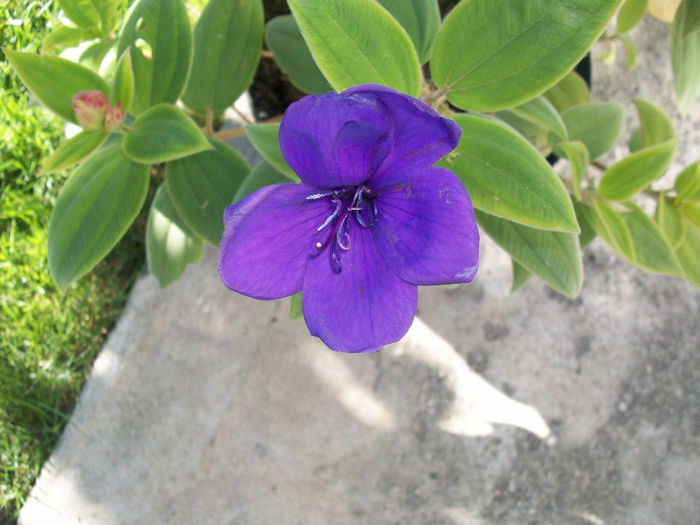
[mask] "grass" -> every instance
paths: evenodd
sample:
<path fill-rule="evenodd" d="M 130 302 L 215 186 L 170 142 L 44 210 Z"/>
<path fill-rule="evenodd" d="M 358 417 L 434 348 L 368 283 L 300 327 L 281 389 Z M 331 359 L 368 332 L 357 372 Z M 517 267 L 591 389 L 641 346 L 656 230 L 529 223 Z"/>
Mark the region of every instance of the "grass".
<path fill-rule="evenodd" d="M 51 452 L 66 423 L 99 349 L 122 309 L 131 287 L 144 265 L 143 232 L 145 228 L 144 212 L 113 252 L 88 275 L 63 293 L 56 288 L 48 271 L 46 247 L 48 222 L 52 206 L 67 175 L 36 176 L 41 160 L 57 146 L 62 133 L 62 123 L 45 110 L 35 106 L 3 56 L 0 62 L 0 143 L 5 145 L 0 164 L 0 524 L 14 523 L 44 462 Z M 0 8 L 0 46 L 14 49 L 36 50 L 58 8 L 55 1 L 6 0 Z"/>

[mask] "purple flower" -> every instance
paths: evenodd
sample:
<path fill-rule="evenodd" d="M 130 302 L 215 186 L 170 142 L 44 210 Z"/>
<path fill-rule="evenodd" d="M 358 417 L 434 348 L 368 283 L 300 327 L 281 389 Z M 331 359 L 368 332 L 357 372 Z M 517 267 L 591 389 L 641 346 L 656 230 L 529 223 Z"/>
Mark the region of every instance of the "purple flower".
<path fill-rule="evenodd" d="M 236 292 L 258 299 L 277 299 L 302 291 L 302 310 L 309 331 L 333 350 L 348 352 L 371 352 L 400 339 L 411 325 L 417 307 L 417 286 L 470 282 L 477 271 L 479 237 L 471 201 L 462 183 L 450 171 L 432 165 L 456 147 L 461 131 L 452 121 L 441 117 L 422 102 L 379 85 L 359 85 L 340 94 L 310 95 L 289 106 L 278 133 L 284 158 L 301 179 L 301 183 L 266 186 L 226 209 L 225 230 L 219 249 L 219 273 L 224 284 Z"/>

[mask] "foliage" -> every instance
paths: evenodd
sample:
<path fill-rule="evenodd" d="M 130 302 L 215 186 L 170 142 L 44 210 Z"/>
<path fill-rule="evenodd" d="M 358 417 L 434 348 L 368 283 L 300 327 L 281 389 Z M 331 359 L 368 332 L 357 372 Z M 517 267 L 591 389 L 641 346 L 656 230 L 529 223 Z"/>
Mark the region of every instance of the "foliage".
<path fill-rule="evenodd" d="M 623 112 L 619 105 L 592 101 L 572 69 L 603 31 L 622 0 L 596 0 L 595 9 L 581 9 L 577 2 L 544 3 L 531 0 L 515 4 L 475 1 L 459 3 L 442 22 L 436 19 L 436 0 L 401 2 L 288 0 L 293 15 L 270 20 L 264 34 L 275 58 L 300 88 L 315 92 L 369 83 L 382 84 L 422 99 L 445 115 L 452 115 L 463 131 L 461 144 L 442 163 L 454 171 L 471 193 L 484 230 L 512 256 L 521 277 L 532 272 L 566 295 L 577 295 L 582 277 L 579 266 L 548 256 L 550 243 L 556 242 L 567 260 L 580 260 L 580 242 L 559 242 L 560 236 L 595 231 L 633 263 L 650 270 L 677 276 L 694 273 L 680 261 L 689 248 L 680 242 L 665 260 L 643 262 L 629 250 L 646 239 L 659 239 L 660 223 L 633 220 L 639 213 L 630 200 L 640 192 L 652 193 L 648 186 L 666 172 L 675 152 L 676 140 L 667 116 L 650 101 L 637 101 L 640 117 L 640 144 L 629 155 L 597 176 L 590 167 L 599 165 L 595 159 L 613 147 L 621 131 Z M 130 113 L 125 123 L 107 139 L 85 134 L 62 147 L 44 168 L 46 172 L 64 169 L 106 147 L 126 161 L 158 167 L 165 162 L 167 196 L 161 195 L 152 211 L 178 231 L 197 246 L 203 239 L 216 244 L 220 235 L 222 214 L 248 172 L 223 143 L 214 154 L 206 137 L 217 137 L 212 125 L 248 84 L 259 60 L 263 31 L 262 2 L 206 2 L 192 26 L 184 0 L 138 0 L 119 29 L 113 0 L 96 1 L 82 14 L 77 0 L 61 0 L 63 11 L 75 25 L 56 28 L 48 38 L 49 47 L 60 48 L 88 39 L 91 53 L 83 52 L 77 64 L 45 54 L 13 52 L 8 55 L 19 74 L 44 104 L 66 119 L 74 120 L 70 104 L 77 94 L 91 90 L 103 91 Z M 73 213 L 73 209 L 114 208 L 119 192 L 77 191 L 76 183 L 59 196 L 48 238 L 52 273 L 62 289 L 87 272 L 117 242 L 137 208 L 126 215 L 98 216 Z M 685 1 L 679 10 L 674 31 L 676 75 L 683 108 L 695 95 L 694 57 L 685 52 L 697 36 L 697 12 Z M 167 237 L 147 230 L 149 262 L 162 284 L 172 282 L 188 263 L 198 260 L 167 248 Z M 281 154 L 277 138 L 278 124 L 247 125 L 246 133 L 271 166 L 295 178 Z M 618 16 L 618 37 L 633 28 L 643 16 L 645 1 L 626 0 Z M 552 151 L 572 162 L 572 178 L 562 181 L 542 159 Z M 669 206 L 683 210 L 683 221 L 693 221 L 696 203 L 674 199 Z M 75 170 L 76 180 L 90 181 L 91 164 L 87 160 Z M 180 97 L 196 121 L 205 123 L 201 130 L 174 104 Z M 91 245 L 92 253 L 73 258 L 56 255 Z M 214 172 L 229 167 L 237 182 L 212 178 Z M 105 67 L 109 49 L 116 50 L 116 70 Z M 594 228 L 581 228 L 582 214 L 574 215 L 574 203 Z M 422 79 L 421 63 L 429 62 L 432 78 Z M 57 79 L 61 89 L 47 89 L 47 78 Z M 108 181 L 109 168 L 98 171 Z M 628 244 L 611 240 L 630 237 Z"/>
<path fill-rule="evenodd" d="M 61 121 L 33 100 L 3 56 L 0 66 L 0 141 L 3 145 L 0 173 L 0 339 L 0 501 L 0 523 L 14 523 L 34 481 L 66 423 L 94 359 L 125 301 L 131 284 L 143 266 L 143 236 L 145 217 L 137 219 L 134 226 L 109 256 L 66 294 L 61 293 L 54 283 L 47 266 L 47 231 L 50 213 L 67 176 L 67 172 L 38 173 L 42 159 L 56 147 L 63 132 Z M 0 6 L 0 32 L 4 48 L 36 50 L 60 9 L 56 2 L 9 1 Z"/>
<path fill-rule="evenodd" d="M 213 124 L 250 82 L 260 56 L 263 32 L 275 58 L 299 87 L 314 92 L 371 83 L 385 85 L 422 99 L 443 114 L 451 116 L 462 129 L 462 141 L 442 163 L 455 172 L 473 197 L 483 229 L 513 257 L 521 276 L 532 272 L 563 293 L 575 297 L 581 284 L 580 264 L 562 263 L 580 259 L 580 230 L 597 232 L 632 263 L 649 270 L 674 275 L 693 274 L 678 254 L 689 250 L 683 243 L 646 256 L 632 253 L 632 247 L 651 239 L 665 239 L 661 224 L 641 219 L 631 200 L 640 192 L 660 197 L 648 187 L 670 166 L 677 142 L 667 116 L 650 101 L 636 100 L 640 118 L 639 143 L 630 155 L 596 175 L 597 158 L 616 144 L 624 116 L 620 105 L 593 101 L 571 68 L 585 55 L 622 4 L 617 23 L 618 37 L 638 24 L 646 5 L 640 0 L 597 0 L 591 9 L 590 0 L 504 3 L 477 0 L 459 3 L 442 22 L 436 19 L 436 0 L 403 2 L 364 0 L 288 0 L 293 15 L 272 19 L 264 32 L 261 0 L 205 3 L 192 28 L 184 0 L 137 0 L 120 29 L 116 23 L 113 0 L 96 0 L 80 15 L 78 0 L 62 0 L 61 7 L 75 25 L 55 29 L 48 41 L 55 48 L 75 43 L 76 35 L 85 35 L 92 49 L 115 49 L 117 68 L 105 68 L 106 58 L 90 63 L 98 51 L 81 56 L 82 65 L 44 54 L 13 52 L 8 55 L 21 77 L 45 105 L 72 121 L 71 100 L 81 92 L 100 90 L 129 111 L 126 121 L 101 147 L 99 138 L 87 135 L 62 148 L 44 170 L 53 171 L 107 148 L 125 161 L 157 167 L 164 163 L 168 196 L 162 195 L 152 211 L 196 245 L 204 240 L 217 244 L 223 212 L 248 172 L 222 143 L 217 162 L 210 160 Z M 49 232 L 49 254 L 52 273 L 62 289 L 91 269 L 118 240 L 141 201 L 135 200 L 129 215 L 74 214 L 73 209 L 91 210 L 97 204 L 112 210 L 120 192 L 77 191 L 77 182 L 60 195 Z M 674 27 L 674 52 L 679 99 L 685 108 L 694 96 L 696 79 L 692 52 L 686 51 L 697 36 L 697 13 L 687 0 L 680 7 Z M 150 267 L 164 284 L 172 282 L 188 263 L 198 259 L 167 248 L 166 237 L 147 230 Z M 280 152 L 276 123 L 247 125 L 245 132 L 271 166 L 295 178 Z M 552 152 L 572 162 L 572 178 L 561 180 L 542 158 Z M 695 201 L 673 200 L 668 204 L 693 226 Z M 75 169 L 75 180 L 88 182 L 97 162 L 86 160 Z M 212 178 L 214 171 L 228 169 L 235 174 L 235 182 Z M 593 230 L 581 228 L 582 214 L 574 215 L 574 205 L 585 214 Z M 92 253 L 64 258 L 55 254 L 86 250 L 91 245 Z M 179 97 L 201 129 L 175 105 Z M 563 259 L 548 255 L 552 242 L 563 252 Z M 421 64 L 429 62 L 432 78 L 423 78 Z M 47 89 L 47 78 L 57 79 L 61 89 Z M 109 169 L 101 167 L 98 175 L 109 180 Z M 56 37 L 70 29 L 71 38 Z M 674 197 L 673 188 L 663 198 Z"/>

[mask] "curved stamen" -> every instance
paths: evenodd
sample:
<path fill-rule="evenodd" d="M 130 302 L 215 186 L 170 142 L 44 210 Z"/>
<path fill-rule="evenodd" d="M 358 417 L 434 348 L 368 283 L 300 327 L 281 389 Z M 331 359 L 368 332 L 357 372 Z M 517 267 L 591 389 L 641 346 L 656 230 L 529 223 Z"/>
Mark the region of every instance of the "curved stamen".
<path fill-rule="evenodd" d="M 363 186 L 358 186 L 354 194 L 351 202 L 351 206 L 361 206 L 362 201 L 362 197 L 364 190 Z"/>
<path fill-rule="evenodd" d="M 338 231 L 336 235 L 336 240 L 338 247 L 342 250 L 346 251 L 350 249 L 351 245 L 351 239 L 349 233 L 345 232 Z"/>
<path fill-rule="evenodd" d="M 332 214 L 328 217 L 322 225 L 318 227 L 316 231 L 319 232 L 329 225 L 339 214 L 342 206 L 342 201 L 338 198 L 330 200 L 336 207 Z"/>
<path fill-rule="evenodd" d="M 335 238 L 338 231 L 345 222 L 350 211 L 346 208 L 341 214 L 329 236 L 323 244 L 319 242 L 316 243 L 316 248 L 319 252 L 324 250 L 330 245 L 331 241 Z"/>
<path fill-rule="evenodd" d="M 370 227 L 374 224 L 372 223 L 367 223 L 363 217 L 362 218 L 362 213 L 363 209 L 361 208 L 359 209 L 354 209 L 355 213 L 355 217 L 359 224 L 365 229 Z"/>

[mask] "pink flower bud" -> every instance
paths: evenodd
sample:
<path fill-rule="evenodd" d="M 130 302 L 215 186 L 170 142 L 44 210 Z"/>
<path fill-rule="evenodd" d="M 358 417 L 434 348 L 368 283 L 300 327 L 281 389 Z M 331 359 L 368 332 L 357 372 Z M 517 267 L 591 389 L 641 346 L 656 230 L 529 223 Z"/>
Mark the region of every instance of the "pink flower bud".
<path fill-rule="evenodd" d="M 109 106 L 109 101 L 106 95 L 100 91 L 95 90 L 91 91 L 85 91 L 80 93 L 73 98 L 72 104 L 78 124 L 86 130 L 99 130 L 103 128 L 106 113 Z"/>
<path fill-rule="evenodd" d="M 124 111 L 121 106 L 121 101 L 117 103 L 117 106 L 112 106 L 108 107 L 107 111 L 105 116 L 104 127 L 106 131 L 113 131 L 117 129 L 120 125 L 125 116 Z"/>

